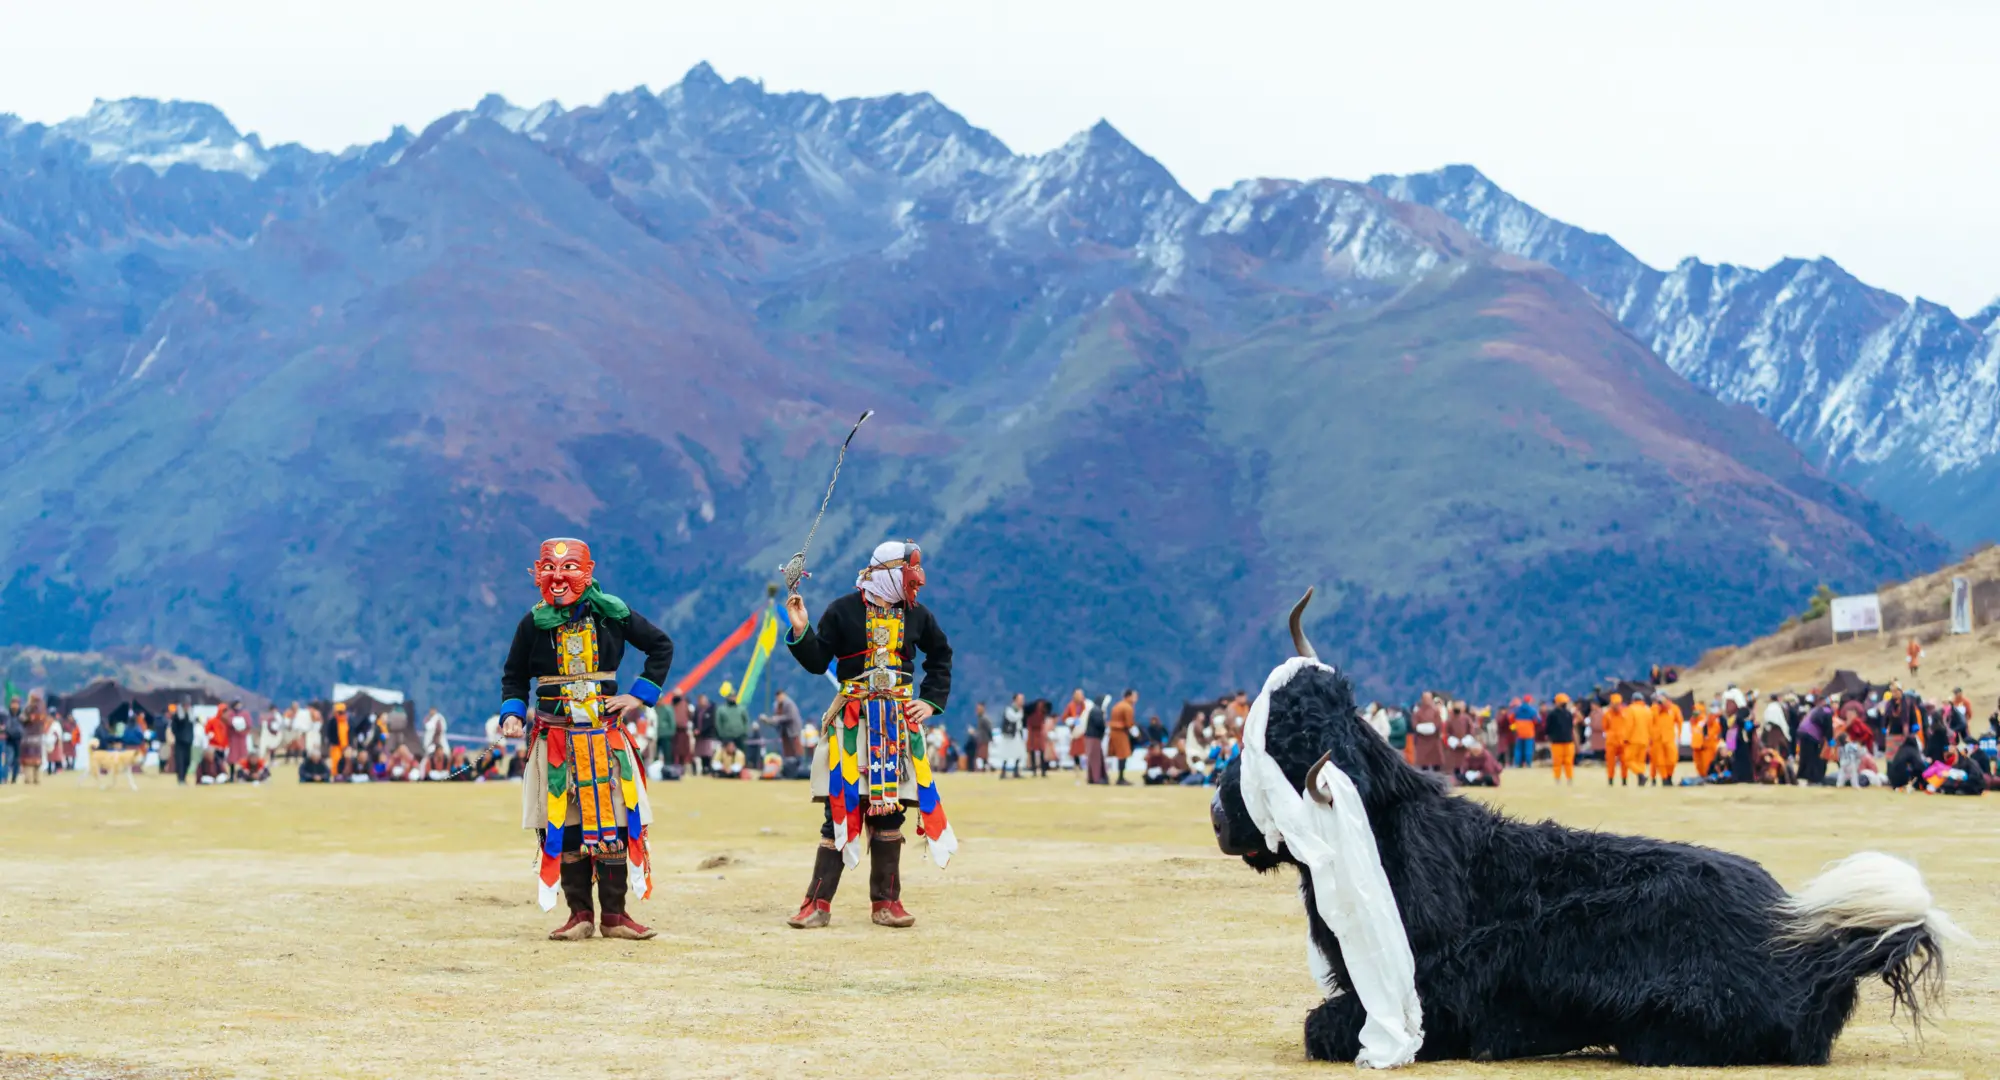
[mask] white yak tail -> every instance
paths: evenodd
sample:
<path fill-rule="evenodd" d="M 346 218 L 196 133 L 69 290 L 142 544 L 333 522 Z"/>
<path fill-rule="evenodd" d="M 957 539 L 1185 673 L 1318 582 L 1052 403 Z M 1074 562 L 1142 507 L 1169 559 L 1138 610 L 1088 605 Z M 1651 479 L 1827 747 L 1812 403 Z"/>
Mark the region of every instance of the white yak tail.
<path fill-rule="evenodd" d="M 1944 943 L 1969 940 L 1947 915 L 1933 905 L 1933 897 L 1920 872 L 1911 863 L 1879 852 L 1860 852 L 1832 864 L 1779 905 L 1780 941 L 1785 948 L 1804 951 L 1817 979 L 1852 982 L 1869 975 L 1879 975 L 1890 988 L 1896 1005 L 1921 1022 L 1925 1007 L 1941 992 L 1945 974 Z"/>

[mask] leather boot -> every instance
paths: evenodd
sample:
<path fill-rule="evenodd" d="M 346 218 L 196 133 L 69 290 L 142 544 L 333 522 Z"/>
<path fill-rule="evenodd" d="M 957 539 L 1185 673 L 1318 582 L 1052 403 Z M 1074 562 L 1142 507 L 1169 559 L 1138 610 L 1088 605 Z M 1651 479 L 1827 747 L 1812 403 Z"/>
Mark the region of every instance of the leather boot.
<path fill-rule="evenodd" d="M 799 911 L 786 924 L 795 929 L 808 929 L 826 927 L 830 922 L 830 903 L 837 890 L 844 867 L 840 852 L 828 844 L 818 846 L 812 878 Z"/>
<path fill-rule="evenodd" d="M 592 862 L 587 858 L 574 861 L 565 860 L 559 865 L 560 884 L 571 913 L 569 920 L 560 928 L 550 933 L 550 940 L 578 941 L 591 937 L 595 932 L 592 903 Z"/>
<path fill-rule="evenodd" d="M 904 844 L 902 835 L 898 832 L 872 836 L 870 844 L 870 892 L 872 921 L 877 925 L 898 928 L 911 927 L 916 919 L 900 904 L 900 882 L 899 863 Z"/>
<path fill-rule="evenodd" d="M 599 896 L 602 909 L 600 932 L 604 937 L 628 940 L 645 940 L 653 938 L 657 932 L 631 918 L 625 911 L 629 868 L 626 859 L 620 857 L 615 859 L 599 859 L 596 864 Z"/>

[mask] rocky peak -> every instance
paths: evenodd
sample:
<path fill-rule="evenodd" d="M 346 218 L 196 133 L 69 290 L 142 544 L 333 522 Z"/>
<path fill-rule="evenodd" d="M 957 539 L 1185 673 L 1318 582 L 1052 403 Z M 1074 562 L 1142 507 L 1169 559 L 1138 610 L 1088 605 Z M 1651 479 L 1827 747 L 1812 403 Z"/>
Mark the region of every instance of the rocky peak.
<path fill-rule="evenodd" d="M 1083 241 L 1130 249 L 1175 226 L 1199 205 L 1156 160 L 1145 154 L 1108 123 L 1102 120 L 1049 153 L 1019 161 L 999 192 L 967 212 L 968 220 L 988 222 L 1005 237 L 1022 241 L 1039 238 L 1065 244 Z"/>
<path fill-rule="evenodd" d="M 55 124 L 54 132 L 88 147 L 93 162 L 107 165 L 140 164 L 162 174 L 174 164 L 188 163 L 213 171 L 234 172 L 255 178 L 269 166 L 269 158 L 256 136 L 242 136 L 219 110 L 208 104 L 136 98 L 113 101 L 97 100 L 85 115 Z"/>
<path fill-rule="evenodd" d="M 533 136 L 546 121 L 563 114 L 563 108 L 554 100 L 546 101 L 532 109 L 515 106 L 498 93 L 491 93 L 482 98 L 472 111 L 472 115 L 493 121 L 508 130 Z"/>
<path fill-rule="evenodd" d="M 1982 332 L 1990 330 L 1996 322 L 2000 322 L 2000 296 L 1996 298 L 1966 320 L 1968 324 Z"/>

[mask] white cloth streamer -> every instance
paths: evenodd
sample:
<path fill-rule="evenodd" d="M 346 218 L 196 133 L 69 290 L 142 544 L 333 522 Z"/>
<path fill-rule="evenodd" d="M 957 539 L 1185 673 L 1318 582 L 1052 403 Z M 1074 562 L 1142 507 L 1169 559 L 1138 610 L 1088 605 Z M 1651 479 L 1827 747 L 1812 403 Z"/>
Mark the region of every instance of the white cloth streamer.
<path fill-rule="evenodd" d="M 1273 853 L 1281 843 L 1311 874 L 1317 910 L 1337 938 L 1357 995 L 1366 1013 L 1356 1065 L 1374 1068 L 1392 1068 L 1412 1063 L 1423 1041 L 1422 1010 L 1414 982 L 1414 957 L 1361 800 L 1352 780 L 1329 759 L 1315 774 L 1318 799 L 1293 790 L 1277 762 L 1267 753 L 1265 739 L 1272 695 L 1309 667 L 1332 668 L 1311 659 L 1294 658 L 1272 671 L 1251 710 L 1244 733 L 1240 789 L 1247 808 Z M 1317 951 L 1309 936 L 1309 968 L 1324 988 L 1332 970 L 1327 957 L 1310 955 Z"/>

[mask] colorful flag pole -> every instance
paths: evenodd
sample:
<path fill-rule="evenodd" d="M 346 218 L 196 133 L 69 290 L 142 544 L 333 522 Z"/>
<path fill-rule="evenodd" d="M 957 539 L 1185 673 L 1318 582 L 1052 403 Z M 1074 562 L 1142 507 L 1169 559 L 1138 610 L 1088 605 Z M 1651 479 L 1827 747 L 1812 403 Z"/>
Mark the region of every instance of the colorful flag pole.
<path fill-rule="evenodd" d="M 754 707 L 754 694 L 760 678 L 775 647 L 778 634 L 778 623 L 774 613 L 768 611 L 740 687 L 738 700 Z"/>
<path fill-rule="evenodd" d="M 685 696 L 687 692 L 697 685 L 733 650 L 751 638 L 758 628 L 759 621 L 768 615 L 768 604 L 755 611 L 698 664 L 684 675 L 671 689 L 670 693 Z"/>

